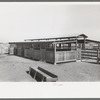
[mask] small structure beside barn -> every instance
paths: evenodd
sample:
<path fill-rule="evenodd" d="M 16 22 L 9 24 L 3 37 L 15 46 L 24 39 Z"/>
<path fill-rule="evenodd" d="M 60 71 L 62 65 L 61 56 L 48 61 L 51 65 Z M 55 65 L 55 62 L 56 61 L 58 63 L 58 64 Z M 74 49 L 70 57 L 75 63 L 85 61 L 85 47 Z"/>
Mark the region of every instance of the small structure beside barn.
<path fill-rule="evenodd" d="M 4 42 L 0 42 L 0 55 L 7 54 L 8 54 L 9 50 L 8 52 L 9 44 L 10 43 Z"/>

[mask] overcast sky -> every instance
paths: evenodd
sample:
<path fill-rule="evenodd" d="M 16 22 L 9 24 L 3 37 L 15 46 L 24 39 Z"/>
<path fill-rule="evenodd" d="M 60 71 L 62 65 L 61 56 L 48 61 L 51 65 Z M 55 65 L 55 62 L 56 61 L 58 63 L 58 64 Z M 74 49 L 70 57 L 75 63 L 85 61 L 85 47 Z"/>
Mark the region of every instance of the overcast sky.
<path fill-rule="evenodd" d="M 87 5 L 83 4 L 76 4 L 58 3 L 36 3 L 32 2 L 34 3 L 0 3 L 0 41 L 22 41 L 25 39 L 41 38 L 52 37 L 69 36 L 79 34 L 84 34 L 88 35 L 89 38 L 92 39 L 100 41 L 100 4 L 97 5 L 93 4 L 92 5 L 88 4 Z"/>

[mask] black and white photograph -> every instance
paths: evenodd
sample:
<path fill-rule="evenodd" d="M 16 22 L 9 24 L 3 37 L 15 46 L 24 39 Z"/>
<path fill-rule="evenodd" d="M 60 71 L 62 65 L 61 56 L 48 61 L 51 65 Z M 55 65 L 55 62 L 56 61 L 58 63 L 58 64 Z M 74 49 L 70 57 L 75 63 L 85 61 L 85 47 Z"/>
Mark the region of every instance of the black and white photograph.
<path fill-rule="evenodd" d="M 11 2 L 0 2 L 0 82 L 100 82 L 100 3 L 96 4 L 92 4 L 86 3 L 87 4 L 69 3 L 49 3 L 41 2 L 43 3 L 37 2 L 27 3 L 23 2 L 19 3 Z M 57 84 L 60 86 L 63 84 Z"/>

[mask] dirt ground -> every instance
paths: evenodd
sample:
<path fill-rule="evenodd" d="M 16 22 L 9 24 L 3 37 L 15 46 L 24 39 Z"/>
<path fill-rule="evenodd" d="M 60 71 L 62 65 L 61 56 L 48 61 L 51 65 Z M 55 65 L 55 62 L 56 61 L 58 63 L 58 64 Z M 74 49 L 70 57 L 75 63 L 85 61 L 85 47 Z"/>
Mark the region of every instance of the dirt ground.
<path fill-rule="evenodd" d="M 96 64 L 84 62 L 76 62 L 64 63 L 55 65 L 39 61 L 36 61 L 20 57 L 12 55 L 0 55 L 0 81 L 3 82 L 34 82 L 34 80 L 29 74 L 28 75 L 26 71 L 29 71 L 29 67 L 36 68 L 39 66 L 44 68 L 57 75 L 58 77 L 58 82 L 79 82 L 77 81 L 82 82 L 80 81 L 84 82 L 89 81 L 95 82 L 93 81 L 100 81 L 100 64 Z"/>

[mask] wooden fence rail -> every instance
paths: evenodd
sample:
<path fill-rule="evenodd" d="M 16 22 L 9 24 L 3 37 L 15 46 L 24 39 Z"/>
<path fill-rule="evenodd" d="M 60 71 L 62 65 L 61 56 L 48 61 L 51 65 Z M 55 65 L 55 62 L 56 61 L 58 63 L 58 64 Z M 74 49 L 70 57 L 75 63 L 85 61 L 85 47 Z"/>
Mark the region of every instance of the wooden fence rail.
<path fill-rule="evenodd" d="M 97 49 L 83 49 L 85 50 L 81 50 L 81 60 L 84 59 L 89 59 L 96 60 L 99 65 L 100 57 L 100 50 L 99 49 L 95 50 Z"/>

